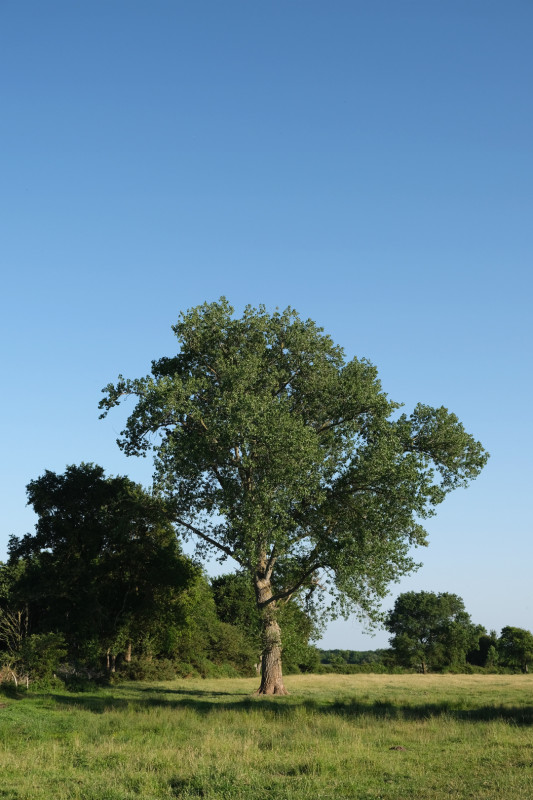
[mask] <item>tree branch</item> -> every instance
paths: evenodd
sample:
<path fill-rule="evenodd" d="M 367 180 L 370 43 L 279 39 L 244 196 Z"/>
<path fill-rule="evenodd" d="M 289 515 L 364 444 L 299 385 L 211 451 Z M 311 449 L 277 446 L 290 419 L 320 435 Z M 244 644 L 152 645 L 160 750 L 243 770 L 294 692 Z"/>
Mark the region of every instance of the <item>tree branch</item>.
<path fill-rule="evenodd" d="M 310 567 L 303 573 L 298 581 L 290 588 L 276 593 L 264 603 L 261 605 L 265 606 L 273 602 L 277 602 L 278 600 L 289 599 L 305 582 L 308 577 L 314 572 L 323 566 L 320 561 Z"/>
<path fill-rule="evenodd" d="M 194 526 L 176 517 L 176 523 L 185 527 L 200 538 L 212 546 L 222 551 L 227 555 L 232 558 L 242 567 L 248 566 L 229 548 L 220 543 Z"/>
<path fill-rule="evenodd" d="M 290 375 L 288 379 L 282 384 L 278 390 L 274 393 L 274 397 L 279 396 L 282 392 L 301 371 L 301 369 L 298 369 Z"/>
<path fill-rule="evenodd" d="M 342 419 L 327 422 L 322 425 L 317 429 L 317 433 L 322 433 L 348 421 L 346 418 L 340 418 Z"/>
<path fill-rule="evenodd" d="M 268 580 L 271 578 L 273 569 L 277 559 L 277 555 L 275 554 L 276 548 L 275 543 L 272 548 L 271 552 L 266 565 L 265 575 Z"/>

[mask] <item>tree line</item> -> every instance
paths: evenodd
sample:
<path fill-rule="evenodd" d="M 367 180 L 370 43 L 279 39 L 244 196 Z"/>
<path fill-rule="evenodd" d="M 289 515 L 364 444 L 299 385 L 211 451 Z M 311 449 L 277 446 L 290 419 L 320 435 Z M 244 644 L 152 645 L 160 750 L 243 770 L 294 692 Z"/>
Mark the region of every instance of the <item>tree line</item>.
<path fill-rule="evenodd" d="M 163 500 L 124 477 L 107 477 L 100 465 L 82 464 L 69 466 L 62 475 L 48 471 L 28 485 L 26 494 L 38 517 L 34 534 L 10 538 L 8 562 L 0 565 L 0 661 L 4 678 L 16 680 L 42 678 L 56 670 L 75 683 L 82 675 L 104 678 L 117 673 L 122 678 L 169 678 L 179 675 L 253 675 L 261 661 L 261 620 L 250 581 L 243 571 L 208 580 L 200 564 L 183 553 Z M 284 662 L 286 671 L 339 672 L 382 671 L 411 668 L 421 672 L 472 669 L 520 669 L 526 673 L 533 654 L 533 636 L 529 631 L 508 625 L 498 634 L 472 622 L 461 598 L 454 594 L 421 591 L 401 593 L 383 623 L 391 635 L 390 648 L 373 651 L 319 650 L 311 643 L 321 634 L 317 618 L 296 599 L 285 604 L 279 617 L 284 630 Z"/>
<path fill-rule="evenodd" d="M 394 606 L 385 617 L 384 625 L 390 634 L 390 649 L 361 652 L 342 650 L 320 651 L 321 663 L 336 672 L 386 671 L 398 668 L 415 670 L 424 673 L 437 671 L 514 670 L 518 669 L 527 673 L 533 656 L 533 634 L 528 630 L 513 626 L 505 626 L 499 635 L 493 630 L 488 632 L 484 626 L 473 623 L 465 608 L 463 599 L 454 594 L 422 591 L 399 594 Z"/>

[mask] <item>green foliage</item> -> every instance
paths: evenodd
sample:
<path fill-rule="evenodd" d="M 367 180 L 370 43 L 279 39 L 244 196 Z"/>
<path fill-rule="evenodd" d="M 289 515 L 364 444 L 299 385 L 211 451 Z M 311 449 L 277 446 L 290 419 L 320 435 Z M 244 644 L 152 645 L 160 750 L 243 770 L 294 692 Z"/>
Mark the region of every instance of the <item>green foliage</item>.
<path fill-rule="evenodd" d="M 498 663 L 498 655 L 497 651 L 498 643 L 498 638 L 495 631 L 491 631 L 488 635 L 486 632 L 481 633 L 477 643 L 474 648 L 469 651 L 467 655 L 467 663 L 481 667 L 496 667 Z"/>
<path fill-rule="evenodd" d="M 25 663 L 42 678 L 53 671 L 54 656 L 53 642 L 65 642 L 72 668 L 64 673 L 68 682 L 101 679 L 101 668 L 108 661 L 109 669 L 122 677 L 163 679 L 186 674 L 250 674 L 258 657 L 242 629 L 223 622 L 218 617 L 211 589 L 200 567 L 182 554 L 164 504 L 125 477 L 107 478 L 100 466 L 86 464 L 68 467 L 62 476 L 48 471 L 28 486 L 28 496 L 38 515 L 35 534 L 11 539 L 9 564 L 0 564 L 0 649 L 14 669 Z"/>
<path fill-rule="evenodd" d="M 28 631 L 28 617 L 26 611 L 14 611 L 4 608 L 0 608 L 0 665 L 16 682 L 23 679 L 28 683 L 32 681 L 50 679 L 67 653 L 63 636 L 59 634 L 50 632 L 30 635 Z"/>
<path fill-rule="evenodd" d="M 393 610 L 389 612 L 385 624 L 392 635 L 391 640 L 392 649 L 398 664 L 408 667 L 419 667 L 423 672 L 448 667 L 464 667 L 467 652 L 477 645 L 480 635 L 485 632 L 483 628 L 474 625 L 464 607 L 463 600 L 456 595 L 447 593 L 434 593 L 421 591 L 402 593 L 397 599 Z"/>
<path fill-rule="evenodd" d="M 487 651 L 487 656 L 485 662 L 485 667 L 493 668 L 497 667 L 499 660 L 499 656 L 497 646 L 491 644 Z"/>
<path fill-rule="evenodd" d="M 236 625 L 246 632 L 251 642 L 259 652 L 261 629 L 260 615 L 255 603 L 255 599 L 253 585 L 248 574 L 242 570 L 238 572 L 219 576 L 211 580 L 211 587 L 218 616 L 224 622 Z"/>
<path fill-rule="evenodd" d="M 57 670 L 61 662 L 65 659 L 67 652 L 64 637 L 60 634 L 50 632 L 41 634 L 34 634 L 24 639 L 20 652 L 20 664 L 23 671 L 30 675 L 32 679 L 39 679 L 50 678 Z"/>
<path fill-rule="evenodd" d="M 382 673 L 398 674 L 412 671 L 398 665 L 396 661 L 391 655 L 391 650 L 379 649 L 372 651 L 356 651 L 341 649 L 319 650 L 320 664 L 316 671 L 322 673 L 349 674 Z"/>
<path fill-rule="evenodd" d="M 250 674 L 256 657 L 253 646 L 245 633 L 237 626 L 230 624 L 219 618 L 211 588 L 204 574 L 199 570 L 194 579 L 180 595 L 176 608 L 179 624 L 170 629 L 171 634 L 165 652 L 166 656 L 174 661 L 177 675 L 199 674 L 204 676 L 217 674 L 217 667 L 228 666 L 231 674 Z"/>
<path fill-rule="evenodd" d="M 91 653 L 99 658 L 108 650 L 113 656 L 126 649 L 129 643 L 137 645 L 149 638 L 156 640 L 163 638 L 162 629 L 174 615 L 180 592 L 198 571 L 181 553 L 164 505 L 126 477 L 105 477 L 102 467 L 89 464 L 68 467 L 62 476 L 49 471 L 28 485 L 28 498 L 38 516 L 35 534 L 11 539 L 9 569 L 17 578 L 10 577 L 10 602 L 15 606 L 28 608 L 30 630 L 34 633 L 60 632 L 65 637 L 71 658 L 88 660 Z"/>
<path fill-rule="evenodd" d="M 219 674 L 248 676 L 254 674 L 257 657 L 257 651 L 250 642 L 246 631 L 237 626 L 219 621 L 216 632 L 216 637 L 211 640 L 210 647 L 210 660 L 219 667 L 226 668 Z"/>
<path fill-rule="evenodd" d="M 382 649 L 363 651 L 357 651 L 341 649 L 322 650 L 319 650 L 321 664 L 351 664 L 355 665 L 366 664 L 381 664 L 386 651 Z"/>
<path fill-rule="evenodd" d="M 273 593 L 259 604 L 272 613 L 289 598 L 301 592 L 307 608 L 320 588 L 329 590 L 343 612 L 359 609 L 376 619 L 379 599 L 386 593 L 388 584 L 417 567 L 410 554 L 411 546 L 426 544 L 426 535 L 420 521 L 428 518 L 449 491 L 476 477 L 487 460 L 487 453 L 465 430 L 455 415 L 444 409 L 418 405 L 411 414 L 398 414 L 399 404 L 389 400 L 381 388 L 376 368 L 365 359 L 346 360 L 343 351 L 311 320 L 303 321 L 293 309 L 269 314 L 263 306 L 246 308 L 242 317 L 237 319 L 225 299 L 184 312 L 173 329 L 179 341 L 179 354 L 153 361 L 151 376 L 130 380 L 119 376 L 117 383 L 108 385 L 100 405 L 104 416 L 127 395 L 137 400 L 118 443 L 127 455 L 143 455 L 151 448 L 155 454 L 155 479 L 183 533 L 196 535 L 200 554 L 213 549 L 222 559 L 230 556 L 256 580 L 272 581 Z"/>
<path fill-rule="evenodd" d="M 498 650 L 501 661 L 504 665 L 511 666 L 517 666 L 524 672 L 528 672 L 528 666 L 533 657 L 533 634 L 528 630 L 511 626 L 507 626 L 502 629 L 498 644 Z"/>
<path fill-rule="evenodd" d="M 125 679 L 137 681 L 148 681 L 171 680 L 176 678 L 178 670 L 175 663 L 169 659 L 160 658 L 156 659 L 145 655 L 132 656 L 131 661 L 122 663 L 117 678 L 121 680 Z"/>

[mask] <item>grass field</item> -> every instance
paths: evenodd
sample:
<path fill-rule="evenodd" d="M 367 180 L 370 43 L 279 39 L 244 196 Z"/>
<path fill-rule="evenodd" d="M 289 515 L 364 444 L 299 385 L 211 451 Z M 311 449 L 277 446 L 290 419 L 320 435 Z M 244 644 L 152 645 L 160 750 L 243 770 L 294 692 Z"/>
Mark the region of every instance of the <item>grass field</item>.
<path fill-rule="evenodd" d="M 0 799 L 5 800 L 119 800 L 167 798 L 226 798 L 233 800 L 304 800 L 350 798 L 392 800 L 462 798 L 530 800 L 533 796 L 533 676 L 324 675 L 287 677 L 286 684 L 291 694 L 288 698 L 258 698 L 250 696 L 257 680 L 186 680 L 157 684 L 130 684 L 84 693 L 71 693 L 62 689 L 16 697 L 0 696 Z"/>

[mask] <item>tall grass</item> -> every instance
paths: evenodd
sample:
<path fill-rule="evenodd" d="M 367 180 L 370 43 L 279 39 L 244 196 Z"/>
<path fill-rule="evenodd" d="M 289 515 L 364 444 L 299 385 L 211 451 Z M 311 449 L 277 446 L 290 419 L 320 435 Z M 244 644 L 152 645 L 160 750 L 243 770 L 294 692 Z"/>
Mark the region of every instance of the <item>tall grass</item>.
<path fill-rule="evenodd" d="M 257 682 L 249 679 L 187 680 L 156 684 L 130 684 L 84 693 L 71 693 L 61 689 L 47 693 L 0 697 L 0 799 L 5 800 L 129 800 L 133 798 L 212 798 L 234 800 L 304 800 L 350 798 L 379 800 L 466 798 L 530 800 L 533 795 L 533 679 L 529 676 L 324 675 L 287 677 L 288 698 L 259 698 L 250 696 Z"/>

